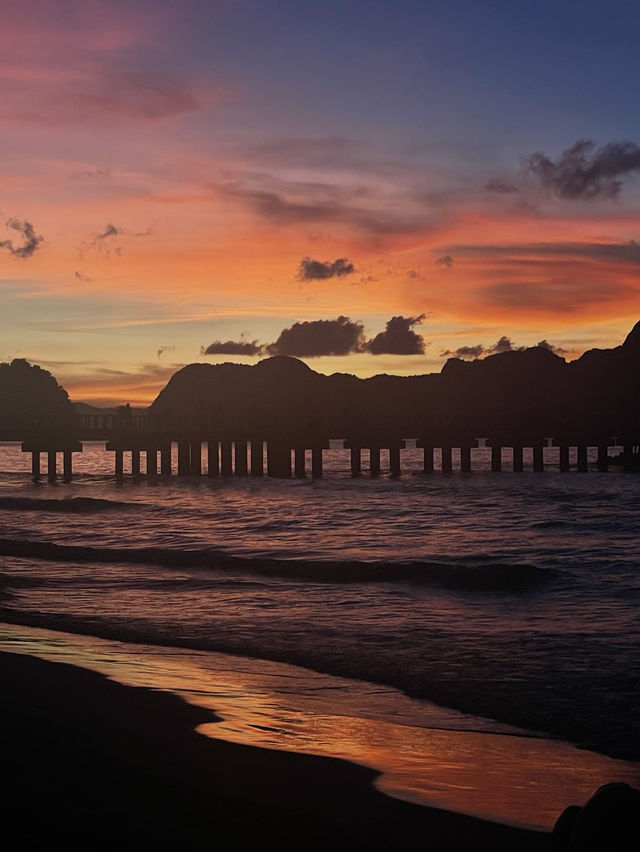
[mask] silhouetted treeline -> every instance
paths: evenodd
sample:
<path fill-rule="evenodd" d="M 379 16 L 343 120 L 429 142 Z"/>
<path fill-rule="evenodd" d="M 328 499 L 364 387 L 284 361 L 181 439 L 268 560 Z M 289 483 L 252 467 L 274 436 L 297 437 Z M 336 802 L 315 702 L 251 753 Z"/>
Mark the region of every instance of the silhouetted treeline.
<path fill-rule="evenodd" d="M 48 428 L 67 428 L 74 418 L 75 412 L 66 392 L 49 372 L 35 365 L 30 365 L 25 359 L 15 359 L 10 363 L 0 363 L 0 429 L 5 437 L 10 436 L 17 440 L 24 439 L 26 433 L 44 425 Z"/>
<path fill-rule="evenodd" d="M 615 436 L 640 435 L 640 400 L 637 391 L 640 362 L 640 322 L 622 345 L 610 350 L 591 350 L 571 363 L 541 347 L 503 353 L 469 362 L 451 358 L 440 373 L 409 377 L 383 375 L 363 380 L 348 374 L 321 375 L 297 360 L 279 355 L 252 366 L 192 364 L 177 372 L 154 402 L 149 412 L 158 428 L 192 428 L 235 437 L 279 436 L 300 444 L 331 437 L 384 441 L 387 437 L 426 437 L 451 443 L 481 437 L 523 442 L 549 437 L 588 441 Z"/>

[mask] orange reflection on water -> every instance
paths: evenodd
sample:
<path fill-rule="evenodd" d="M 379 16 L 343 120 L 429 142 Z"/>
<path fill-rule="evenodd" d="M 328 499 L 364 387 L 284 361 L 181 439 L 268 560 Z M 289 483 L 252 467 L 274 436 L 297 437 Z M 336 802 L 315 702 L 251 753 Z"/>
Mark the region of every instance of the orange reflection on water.
<path fill-rule="evenodd" d="M 309 671 L 297 667 L 215 653 L 137 645 L 10 625 L 0 625 L 0 650 L 22 653 L 92 669 L 124 684 L 174 692 L 188 702 L 214 711 L 222 721 L 201 725 L 198 731 L 210 737 L 258 747 L 336 757 L 367 766 L 381 773 L 375 784 L 382 791 L 398 798 L 517 825 L 549 830 L 568 804 L 583 804 L 598 786 L 616 779 L 640 788 L 640 764 L 616 760 L 555 740 L 519 735 L 516 729 L 495 723 L 494 728 L 505 733 L 442 729 L 446 727 L 480 727 L 491 723 L 411 699 L 395 690 Z"/>

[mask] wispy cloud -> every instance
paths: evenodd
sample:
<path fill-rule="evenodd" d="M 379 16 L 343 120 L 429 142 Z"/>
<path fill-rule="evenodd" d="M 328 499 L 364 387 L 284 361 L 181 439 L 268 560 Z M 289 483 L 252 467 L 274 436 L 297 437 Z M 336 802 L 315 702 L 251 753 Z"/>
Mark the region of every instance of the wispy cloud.
<path fill-rule="evenodd" d="M 23 241 L 22 245 L 15 246 L 12 239 L 7 239 L 0 241 L 0 248 L 6 249 L 14 258 L 26 259 L 32 257 L 45 238 L 36 234 L 33 225 L 26 220 L 22 221 L 16 218 L 9 218 L 6 223 L 6 227 L 15 231 L 22 235 Z"/>

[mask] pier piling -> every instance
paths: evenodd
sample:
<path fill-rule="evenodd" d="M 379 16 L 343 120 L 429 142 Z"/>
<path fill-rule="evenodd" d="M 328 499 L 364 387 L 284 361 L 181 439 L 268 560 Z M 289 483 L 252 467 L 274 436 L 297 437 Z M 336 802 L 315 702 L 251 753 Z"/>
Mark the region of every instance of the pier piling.
<path fill-rule="evenodd" d="M 587 445 L 583 444 L 579 444 L 577 448 L 577 468 L 578 472 L 588 472 Z"/>
<path fill-rule="evenodd" d="M 219 441 L 217 439 L 213 438 L 209 438 L 207 442 L 208 475 L 211 479 L 220 476 Z"/>
<path fill-rule="evenodd" d="M 251 453 L 251 475 L 255 477 L 261 477 L 264 473 L 264 446 L 262 440 L 253 439 L 250 443 Z"/>

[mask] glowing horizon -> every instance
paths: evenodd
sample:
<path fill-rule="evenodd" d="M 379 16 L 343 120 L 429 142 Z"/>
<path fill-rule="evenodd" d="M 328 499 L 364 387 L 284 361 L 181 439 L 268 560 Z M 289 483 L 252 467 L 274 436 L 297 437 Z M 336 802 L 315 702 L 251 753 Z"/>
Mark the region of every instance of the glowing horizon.
<path fill-rule="evenodd" d="M 424 338 L 424 354 L 397 337 L 394 351 L 302 358 L 318 372 L 414 374 L 439 371 L 447 356 L 460 348 L 490 350 L 502 336 L 523 347 L 545 340 L 571 359 L 589 348 L 618 346 L 640 316 L 639 284 L 640 150 L 631 140 L 640 136 L 627 93 L 613 85 L 622 72 L 632 79 L 639 63 L 632 37 L 640 13 L 620 10 L 617 23 L 603 22 L 590 2 L 575 21 L 568 4 L 541 3 L 531 14 L 499 2 L 490 9 L 461 0 L 457 16 L 441 2 L 367 5 L 357 0 L 344 10 L 312 2 L 303 9 L 288 0 L 269 7 L 247 0 L 237 4 L 163 1 L 135 3 L 30 0 L 6 12 L 0 39 L 4 156 L 0 165 L 0 287 L 3 321 L 0 361 L 23 357 L 50 370 L 75 400 L 147 405 L 179 367 L 197 360 L 255 363 L 261 356 L 199 354 L 215 341 L 272 345 L 292 325 L 349 318 L 371 341 L 394 316 L 417 320 L 406 329 Z M 525 17 L 550 14 L 566 32 L 561 46 Z M 593 139 L 595 144 L 564 155 L 580 139 Z"/>

